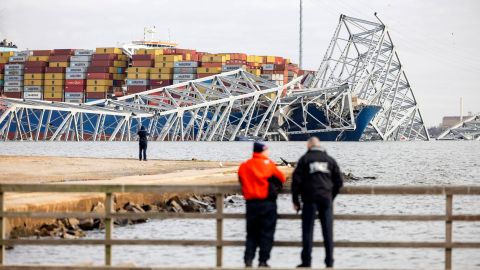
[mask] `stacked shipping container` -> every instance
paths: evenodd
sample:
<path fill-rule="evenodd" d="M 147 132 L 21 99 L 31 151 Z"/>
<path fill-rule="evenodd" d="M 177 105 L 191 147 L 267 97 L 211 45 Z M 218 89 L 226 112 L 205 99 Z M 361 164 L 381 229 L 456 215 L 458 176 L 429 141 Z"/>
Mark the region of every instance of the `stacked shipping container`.
<path fill-rule="evenodd" d="M 36 50 L 32 52 L 32 56 L 28 56 L 28 60 L 25 64 L 24 75 L 24 87 L 23 98 L 33 100 L 42 100 L 43 98 L 45 74 L 45 69 L 48 64 L 51 51 L 49 50 Z"/>
<path fill-rule="evenodd" d="M 84 50 L 78 49 L 74 50 L 74 54 L 70 58 L 70 63 L 68 68 L 66 68 L 65 83 L 65 90 L 64 94 L 65 102 L 78 103 L 83 103 L 85 98 L 85 94 L 87 83 L 86 84 L 87 74 L 87 69 L 90 65 L 91 60 L 93 51 L 89 50 Z"/>

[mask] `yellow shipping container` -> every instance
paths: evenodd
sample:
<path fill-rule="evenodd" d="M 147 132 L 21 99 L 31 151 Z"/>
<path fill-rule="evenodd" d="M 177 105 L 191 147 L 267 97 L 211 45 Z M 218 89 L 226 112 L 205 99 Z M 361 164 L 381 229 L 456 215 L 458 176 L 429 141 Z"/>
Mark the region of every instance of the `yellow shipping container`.
<path fill-rule="evenodd" d="M 163 55 L 164 50 L 162 49 L 146 49 L 145 52 L 146 50 L 145 54 L 159 55 Z"/>
<path fill-rule="evenodd" d="M 26 80 L 28 79 L 39 80 L 43 80 L 44 78 L 44 74 L 42 73 L 25 73 L 24 75 L 24 79 Z"/>
<path fill-rule="evenodd" d="M 44 98 L 63 98 L 63 91 L 44 91 Z"/>
<path fill-rule="evenodd" d="M 0 80 L 3 80 L 4 78 L 4 74 L 1 74 L 0 72 Z"/>
<path fill-rule="evenodd" d="M 150 74 L 148 73 L 128 73 L 127 75 L 127 79 L 148 79 Z"/>
<path fill-rule="evenodd" d="M 113 86 L 113 80 L 87 80 L 87 86 Z"/>
<path fill-rule="evenodd" d="M 122 52 L 121 48 L 116 48 L 111 47 L 107 48 L 96 48 L 96 53 L 103 54 L 121 54 Z"/>
<path fill-rule="evenodd" d="M 54 92 L 59 93 L 63 93 L 64 89 L 64 87 L 62 86 L 44 86 L 44 92 L 50 92 L 48 93 Z"/>
<path fill-rule="evenodd" d="M 197 73 L 216 74 L 222 72 L 222 68 L 220 67 L 198 67 L 197 69 Z"/>
<path fill-rule="evenodd" d="M 49 60 L 49 56 L 29 56 L 28 59 L 28 61 L 45 61 L 45 62 Z"/>
<path fill-rule="evenodd" d="M 65 68 L 69 66 L 69 63 L 67 62 L 49 62 L 49 67 L 65 67 Z"/>
<path fill-rule="evenodd" d="M 222 55 L 203 55 L 201 59 L 202 62 L 219 62 L 223 63 L 227 61 L 226 56 Z"/>
<path fill-rule="evenodd" d="M 149 72 L 152 73 L 154 73 L 169 74 L 173 73 L 174 69 L 170 67 L 161 67 L 157 68 L 157 67 L 155 68 L 149 68 Z"/>
<path fill-rule="evenodd" d="M 57 79 L 65 79 L 65 73 L 45 73 L 44 78 L 45 80 L 50 79 L 50 80 Z"/>
<path fill-rule="evenodd" d="M 154 66 L 157 68 L 173 68 L 174 66 L 174 62 L 165 62 L 161 61 L 163 62 L 155 62 Z"/>
<path fill-rule="evenodd" d="M 265 63 L 275 63 L 275 56 L 264 56 Z"/>
<path fill-rule="evenodd" d="M 133 72 L 134 73 L 146 73 L 150 72 L 151 68 L 149 67 L 130 67 L 127 69 L 127 73 Z"/>
<path fill-rule="evenodd" d="M 7 58 L 14 55 L 14 52 L 12 51 L 8 51 L 10 52 L 0 52 L 0 57 L 7 57 Z"/>
<path fill-rule="evenodd" d="M 264 57 L 262 56 L 256 56 L 255 61 L 255 62 L 260 64 L 264 63 Z"/>
<path fill-rule="evenodd" d="M 42 86 L 44 85 L 44 81 L 40 79 L 39 80 L 35 80 L 25 79 L 24 81 L 24 85 L 27 86 Z"/>
<path fill-rule="evenodd" d="M 151 74 L 150 75 L 150 79 L 155 80 L 169 80 L 173 79 L 173 74 L 163 74 L 157 73 L 153 73 Z"/>
<path fill-rule="evenodd" d="M 126 76 L 126 74 L 113 74 L 113 79 L 116 80 L 125 80 Z"/>
<path fill-rule="evenodd" d="M 147 51 L 147 49 L 136 49 L 134 52 L 134 54 L 143 55 L 148 54 Z"/>
<path fill-rule="evenodd" d="M 87 85 L 86 92 L 107 92 L 111 87 L 112 86 L 102 85 Z"/>
<path fill-rule="evenodd" d="M 0 64 L 5 64 L 9 62 L 9 57 L 0 57 Z"/>
<path fill-rule="evenodd" d="M 186 61 L 190 61 L 191 59 L 191 54 L 190 53 L 186 53 L 184 56 L 184 59 L 182 60 Z"/>
<path fill-rule="evenodd" d="M 181 61 L 183 60 L 183 56 L 181 55 L 159 55 L 155 56 L 155 62 L 172 62 Z"/>
<path fill-rule="evenodd" d="M 64 84 L 64 80 L 60 79 L 56 79 L 52 80 L 45 79 L 44 81 L 44 85 L 47 86 L 63 86 Z"/>
<path fill-rule="evenodd" d="M 217 54 L 212 54 L 215 56 L 224 56 L 226 60 L 231 60 L 231 54 L 225 53 L 221 53 Z"/>
<path fill-rule="evenodd" d="M 259 76 L 261 75 L 261 70 L 259 69 L 251 69 L 247 68 L 247 72 L 248 72 L 254 75 Z"/>
<path fill-rule="evenodd" d="M 122 54 L 122 56 L 121 54 L 118 58 L 118 60 L 123 61 L 128 61 L 129 60 L 128 56 Z"/>
<path fill-rule="evenodd" d="M 114 67 L 127 67 L 127 62 L 125 61 L 114 61 L 113 64 Z"/>

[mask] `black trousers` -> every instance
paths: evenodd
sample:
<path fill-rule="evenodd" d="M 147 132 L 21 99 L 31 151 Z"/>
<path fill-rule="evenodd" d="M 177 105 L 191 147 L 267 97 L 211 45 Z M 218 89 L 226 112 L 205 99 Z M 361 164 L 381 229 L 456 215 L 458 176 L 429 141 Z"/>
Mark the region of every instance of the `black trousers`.
<path fill-rule="evenodd" d="M 271 201 L 264 200 L 260 201 L 247 201 L 246 206 L 246 229 L 247 233 L 244 260 L 246 262 L 250 262 L 254 259 L 257 247 L 259 247 L 259 262 L 267 262 L 270 257 L 270 253 L 273 245 L 277 216 L 277 208 L 276 201 Z"/>
<path fill-rule="evenodd" d="M 140 142 L 139 145 L 139 160 L 142 160 L 142 153 L 143 155 L 143 160 L 147 160 L 146 152 L 147 150 L 147 143 L 145 142 Z"/>
<path fill-rule="evenodd" d="M 333 219 L 332 198 L 322 198 L 312 202 L 304 202 L 302 209 L 302 235 L 303 249 L 301 254 L 302 264 L 307 265 L 311 265 L 311 256 L 313 244 L 313 236 L 314 222 L 317 216 L 319 217 L 321 224 L 325 250 L 325 261 L 326 267 L 333 267 L 333 250 L 334 246 L 333 239 Z"/>

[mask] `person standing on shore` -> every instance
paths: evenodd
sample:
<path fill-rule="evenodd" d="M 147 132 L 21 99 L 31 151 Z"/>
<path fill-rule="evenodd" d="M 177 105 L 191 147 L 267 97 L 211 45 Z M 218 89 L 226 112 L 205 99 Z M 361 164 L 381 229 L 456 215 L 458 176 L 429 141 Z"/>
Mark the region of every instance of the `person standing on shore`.
<path fill-rule="evenodd" d="M 303 249 L 301 255 L 302 263 L 296 267 L 311 267 L 311 257 L 313 242 L 313 231 L 315 218 L 318 216 L 320 220 L 322 229 L 325 251 L 325 263 L 327 268 L 333 267 L 334 260 L 333 255 L 333 201 L 343 185 L 343 181 L 340 170 L 335 160 L 327 154 L 325 150 L 320 145 L 320 140 L 316 137 L 311 137 L 307 143 L 308 151 L 299 160 L 293 174 L 292 185 L 291 187 L 293 206 L 297 213 L 302 209 L 302 235 Z M 303 207 L 300 202 L 299 196 L 301 196 Z"/>
<path fill-rule="evenodd" d="M 144 126 L 141 126 L 141 127 L 137 134 L 139 138 L 139 161 L 141 161 L 142 159 L 142 153 L 143 155 L 143 160 L 145 161 L 147 161 L 147 157 L 146 155 L 148 140 L 149 133 L 146 131 Z"/>
<path fill-rule="evenodd" d="M 267 263 L 273 245 L 277 216 L 277 206 L 276 201 L 278 193 L 281 189 L 286 180 L 285 176 L 268 157 L 269 153 L 267 146 L 256 141 L 253 146 L 253 157 L 241 164 L 238 171 L 239 178 L 242 188 L 242 192 L 246 202 L 246 232 L 247 232 L 245 248 L 244 261 L 246 267 L 251 267 L 254 259 L 257 247 L 259 247 L 259 267 L 269 267 Z"/>

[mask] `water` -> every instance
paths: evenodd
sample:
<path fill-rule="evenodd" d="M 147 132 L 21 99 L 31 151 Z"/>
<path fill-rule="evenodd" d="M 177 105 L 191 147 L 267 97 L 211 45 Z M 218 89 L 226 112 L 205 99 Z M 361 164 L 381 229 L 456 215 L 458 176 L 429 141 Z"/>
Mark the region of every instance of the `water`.
<path fill-rule="evenodd" d="M 480 185 L 480 142 L 370 142 L 366 143 L 323 143 L 328 152 L 335 157 L 343 170 L 359 176 L 374 176 L 378 179 L 362 180 L 351 185 Z M 335 221 L 335 239 L 345 241 L 444 241 L 444 222 L 397 222 Z M 438 268 L 443 268 L 443 249 L 358 249 L 336 248 L 335 253 L 336 267 L 349 267 Z M 356 196 L 344 195 L 335 200 L 335 212 L 344 214 L 444 214 L 445 203 L 443 196 Z M 137 143 L 132 142 L 58 143 L 0 143 L 0 155 L 23 155 L 137 158 Z M 213 266 L 215 261 L 215 249 L 198 247 L 138 247 L 114 246 L 114 264 L 131 263 L 148 266 Z M 251 155 L 251 142 L 178 143 L 164 142 L 151 142 L 148 148 L 150 159 L 190 159 L 227 161 L 242 161 Z M 114 229 L 114 237 L 121 239 L 215 239 L 215 220 L 154 220 L 147 223 Z M 51 247 L 18 247 L 7 252 L 7 262 L 29 264 L 68 263 L 103 264 L 103 247 L 71 247 L 67 246 Z M 294 161 L 305 151 L 303 142 L 270 142 L 271 158 L 278 161 L 280 157 Z M 454 249 L 453 260 L 456 269 L 480 269 L 480 251 L 471 249 Z M 270 264 L 275 267 L 291 267 L 299 263 L 299 248 L 274 248 Z M 454 222 L 454 241 L 480 241 L 480 222 Z M 458 196 L 454 198 L 454 214 L 480 214 L 480 201 L 478 197 Z M 300 240 L 300 222 L 281 220 L 277 225 L 276 240 Z M 245 239 L 244 222 L 240 220 L 226 220 L 224 226 L 226 239 Z M 241 266 L 243 248 L 225 248 L 224 261 L 225 266 Z M 285 195 L 278 200 L 279 212 L 292 213 L 290 196 Z M 314 267 L 323 267 L 323 249 L 314 249 Z M 225 210 L 231 212 L 244 212 L 243 202 L 239 199 L 235 205 Z M 88 238 L 102 238 L 102 232 L 88 233 Z M 317 222 L 315 239 L 321 240 L 321 233 Z"/>

